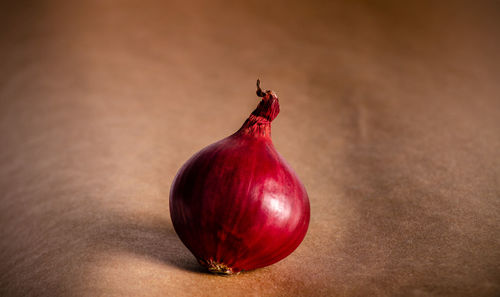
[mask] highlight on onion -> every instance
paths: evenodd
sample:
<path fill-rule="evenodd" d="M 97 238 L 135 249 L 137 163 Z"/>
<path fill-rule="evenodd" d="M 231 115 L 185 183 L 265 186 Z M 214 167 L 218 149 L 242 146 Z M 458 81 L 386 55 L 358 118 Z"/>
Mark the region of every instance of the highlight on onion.
<path fill-rule="evenodd" d="M 267 266 L 282 260 L 294 251 L 302 241 L 307 231 L 310 217 L 310 208 L 308 196 L 303 185 L 292 169 L 276 150 L 271 139 L 271 123 L 279 113 L 279 99 L 273 91 L 261 91 L 259 79 L 257 82 L 257 95 L 263 98 L 239 130 L 230 136 L 204 148 L 189 159 L 178 172 L 173 182 L 170 193 L 170 213 L 174 228 L 181 240 L 201 264 L 211 272 L 221 274 L 233 274 Z"/>

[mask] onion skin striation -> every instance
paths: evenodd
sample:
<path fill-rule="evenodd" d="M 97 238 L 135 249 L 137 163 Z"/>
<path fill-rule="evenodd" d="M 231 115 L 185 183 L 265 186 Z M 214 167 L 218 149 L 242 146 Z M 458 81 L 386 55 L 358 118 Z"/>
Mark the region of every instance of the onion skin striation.
<path fill-rule="evenodd" d="M 304 187 L 294 172 L 276 150 L 271 139 L 271 122 L 279 114 L 279 99 L 273 91 L 262 92 L 257 80 L 257 94 L 262 100 L 243 125 L 236 133 L 205 148 L 190 158 L 181 168 L 174 179 L 170 193 L 170 213 L 174 228 L 181 240 L 203 266 L 207 267 L 209 271 L 222 274 L 233 274 L 245 270 L 250 270 L 270 265 L 284 258 L 294 251 L 302 241 L 307 231 L 310 217 L 310 209 L 308 196 Z"/>

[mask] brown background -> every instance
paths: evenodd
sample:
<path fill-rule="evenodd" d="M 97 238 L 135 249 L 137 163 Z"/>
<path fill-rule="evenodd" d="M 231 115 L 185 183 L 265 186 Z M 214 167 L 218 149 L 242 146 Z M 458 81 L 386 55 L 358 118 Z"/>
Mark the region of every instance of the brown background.
<path fill-rule="evenodd" d="M 0 296 L 500 296 L 500 3 L 496 1 L 337 1 L 314 2 L 300 1 L 92 1 L 1 1 L 0 20 Z M 282 111 L 273 124 L 273 137 L 276 147 L 297 172 L 308 189 L 312 207 L 311 227 L 302 245 L 290 257 L 270 267 L 228 278 L 206 275 L 174 234 L 168 212 L 168 193 L 173 176 L 186 159 L 201 148 L 236 131 L 257 103 L 254 84 L 257 76 L 280 96 Z"/>

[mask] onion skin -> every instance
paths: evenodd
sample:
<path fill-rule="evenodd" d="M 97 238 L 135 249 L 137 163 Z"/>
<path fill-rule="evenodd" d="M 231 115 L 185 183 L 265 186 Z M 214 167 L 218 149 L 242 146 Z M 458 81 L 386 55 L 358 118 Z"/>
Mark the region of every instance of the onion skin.
<path fill-rule="evenodd" d="M 256 109 L 236 133 L 205 148 L 189 159 L 179 171 L 172 185 L 170 195 L 170 213 L 174 228 L 179 237 L 200 263 L 214 273 L 233 274 L 245 270 L 250 270 L 270 265 L 284 258 L 294 251 L 302 241 L 307 231 L 310 217 L 309 201 L 305 188 L 291 168 L 275 149 L 271 139 L 271 122 L 279 112 L 279 100 L 272 91 L 261 92 L 258 81 L 257 94 L 263 98 Z"/>

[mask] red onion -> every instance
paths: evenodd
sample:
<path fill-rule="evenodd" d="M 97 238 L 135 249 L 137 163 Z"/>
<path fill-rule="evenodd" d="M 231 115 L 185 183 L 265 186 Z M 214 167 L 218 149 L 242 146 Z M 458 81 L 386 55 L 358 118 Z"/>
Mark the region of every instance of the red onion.
<path fill-rule="evenodd" d="M 257 95 L 263 98 L 244 124 L 236 133 L 209 146 L 197 153 L 186 162 L 175 177 L 170 194 L 170 212 L 174 228 L 182 241 L 197 259 L 199 263 L 215 273 L 230 274 L 262 267 L 270 265 L 284 258 L 294 251 L 304 238 L 309 224 L 310 212 L 309 200 L 305 188 L 291 168 L 275 149 L 271 139 L 271 121 L 279 114 L 279 101 L 275 93 L 271 91 L 262 92 L 257 80 Z"/>

